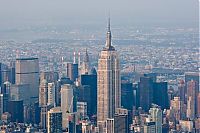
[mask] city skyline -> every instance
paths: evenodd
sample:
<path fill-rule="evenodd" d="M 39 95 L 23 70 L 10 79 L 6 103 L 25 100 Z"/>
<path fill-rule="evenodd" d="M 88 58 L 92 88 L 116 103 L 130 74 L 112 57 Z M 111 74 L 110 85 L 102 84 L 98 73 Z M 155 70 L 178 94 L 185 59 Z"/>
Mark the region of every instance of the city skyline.
<path fill-rule="evenodd" d="M 0 0 L 0 121 L 0 132 L 25 133 L 31 133 L 35 132 L 46 133 L 183 133 L 200 133 L 200 82 L 199 61 L 200 57 L 199 48 L 199 26 L 198 1 L 192 0 L 154 0 L 150 1 L 142 0 L 108 1 L 104 0 L 100 1 L 89 0 L 81 1 L 68 1 L 30 0 L 6 1 Z"/>

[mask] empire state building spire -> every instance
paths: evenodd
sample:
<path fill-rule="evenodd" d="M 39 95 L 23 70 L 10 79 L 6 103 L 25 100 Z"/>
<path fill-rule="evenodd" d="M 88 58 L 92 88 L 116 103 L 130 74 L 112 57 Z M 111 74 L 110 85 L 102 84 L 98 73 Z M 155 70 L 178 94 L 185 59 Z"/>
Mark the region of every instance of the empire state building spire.
<path fill-rule="evenodd" d="M 110 23 L 110 17 L 108 20 L 108 28 L 106 40 L 106 49 L 109 50 L 113 49 L 113 47 L 111 45 L 111 40 L 112 36 L 111 36 Z"/>
<path fill-rule="evenodd" d="M 98 61 L 97 82 L 97 95 L 98 93 L 97 100 L 98 101 L 97 108 L 97 125 L 99 128 L 99 133 L 103 133 L 107 119 L 110 118 L 114 118 L 114 116 L 116 109 L 121 107 L 121 85 L 120 68 L 120 64 L 118 54 L 114 47 L 111 44 L 111 38 L 110 21 L 110 17 L 108 23 L 108 28 L 106 41 L 106 45 L 102 51 L 101 50 L 100 56 Z"/>

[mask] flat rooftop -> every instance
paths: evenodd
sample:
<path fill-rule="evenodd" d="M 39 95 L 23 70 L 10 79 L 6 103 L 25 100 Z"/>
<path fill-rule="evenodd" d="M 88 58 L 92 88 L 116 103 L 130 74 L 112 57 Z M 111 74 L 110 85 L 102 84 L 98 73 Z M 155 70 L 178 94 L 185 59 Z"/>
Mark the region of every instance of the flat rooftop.
<path fill-rule="evenodd" d="M 38 60 L 38 58 L 30 57 L 32 58 L 18 58 L 15 60 Z"/>

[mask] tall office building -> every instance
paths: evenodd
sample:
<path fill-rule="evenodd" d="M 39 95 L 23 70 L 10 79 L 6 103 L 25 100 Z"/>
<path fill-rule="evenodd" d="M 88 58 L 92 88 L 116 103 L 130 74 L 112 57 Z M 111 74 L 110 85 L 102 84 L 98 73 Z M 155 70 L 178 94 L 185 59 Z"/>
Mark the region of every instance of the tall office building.
<path fill-rule="evenodd" d="M 46 131 L 49 133 L 62 133 L 62 112 L 60 107 L 56 107 L 49 110 L 51 111 L 48 111 L 48 115 L 47 126 L 48 130 Z"/>
<path fill-rule="evenodd" d="M 2 94 L 6 94 L 10 95 L 11 86 L 12 84 L 8 81 L 6 81 L 5 83 L 4 81 L 1 91 Z"/>
<path fill-rule="evenodd" d="M 3 94 L 0 94 L 0 116 L 3 114 L 4 110 L 3 98 Z"/>
<path fill-rule="evenodd" d="M 21 59 L 16 59 L 16 84 L 29 84 L 30 86 L 30 97 L 34 98 L 38 98 L 39 94 L 39 63 L 38 58 L 19 58 Z"/>
<path fill-rule="evenodd" d="M 153 85 L 153 103 L 159 105 L 163 111 L 163 109 L 169 109 L 169 105 L 168 92 L 168 87 L 167 82 L 154 82 Z"/>
<path fill-rule="evenodd" d="M 127 81 L 122 81 L 121 86 L 121 106 L 126 109 L 132 112 L 134 99 L 133 92 L 133 87 L 132 83 L 131 83 Z M 128 101 L 130 102 L 127 102 Z"/>
<path fill-rule="evenodd" d="M 4 85 L 2 84 L 4 83 L 8 81 L 9 81 L 10 77 L 10 71 L 8 66 L 4 64 L 1 64 L 1 83 L 3 83 L 0 85 Z"/>
<path fill-rule="evenodd" d="M 9 82 L 7 81 L 3 83 L 1 90 L 1 94 L 3 94 L 3 112 L 7 112 L 8 106 L 8 101 L 10 100 L 11 92 L 10 94 L 11 86 L 12 84 Z"/>
<path fill-rule="evenodd" d="M 143 133 L 156 133 L 155 122 L 148 122 L 144 125 L 143 129 Z"/>
<path fill-rule="evenodd" d="M 87 117 L 87 102 L 77 102 L 77 111 L 80 116 L 80 119 L 83 120 Z"/>
<path fill-rule="evenodd" d="M 11 61 L 10 64 L 9 69 L 10 73 L 8 78 L 10 78 L 8 80 L 13 84 L 15 84 L 15 74 L 16 76 L 15 69 L 15 61 Z"/>
<path fill-rule="evenodd" d="M 49 105 L 54 106 L 55 104 L 55 84 L 53 83 L 48 83 L 48 96 L 47 105 Z"/>
<path fill-rule="evenodd" d="M 200 117 L 200 93 L 198 93 L 197 102 L 197 117 Z"/>
<path fill-rule="evenodd" d="M 153 82 L 152 78 L 144 76 L 145 77 L 141 77 L 140 79 L 139 86 L 139 90 L 138 88 L 139 93 L 140 101 L 139 99 L 140 104 L 140 108 L 141 106 L 143 110 L 147 112 L 148 112 L 153 101 Z"/>
<path fill-rule="evenodd" d="M 173 117 L 178 121 L 182 119 L 186 118 L 186 114 L 184 110 L 184 102 L 180 100 L 180 97 L 174 97 L 173 101 L 172 99 L 171 102 L 171 106 L 170 110 L 174 111 L 173 112 L 174 117 L 173 115 Z"/>
<path fill-rule="evenodd" d="M 68 84 L 64 84 L 63 86 L 62 84 L 61 91 L 61 108 L 63 117 L 62 122 L 63 129 L 65 129 L 69 128 L 69 121 L 68 119 L 69 113 L 73 113 L 73 101 L 74 97 L 73 94 L 74 90 L 73 85 Z"/>
<path fill-rule="evenodd" d="M 54 83 L 47 83 L 47 81 L 44 77 L 40 84 L 39 100 L 39 106 L 41 107 L 40 118 L 40 125 L 42 129 L 46 130 L 47 122 L 47 113 L 49 109 L 55 105 L 55 87 Z"/>
<path fill-rule="evenodd" d="M 200 79 L 199 81 L 200 76 L 200 72 L 186 72 L 185 75 L 185 81 L 186 85 L 189 81 L 193 80 L 197 82 L 197 90 L 199 90 L 199 86 L 200 84 L 199 83 Z"/>
<path fill-rule="evenodd" d="M 151 120 L 154 122 L 155 122 L 155 126 L 156 132 L 154 133 L 162 133 L 162 111 L 160 107 L 156 107 L 156 106 L 152 108 L 151 107 L 149 111 Z"/>
<path fill-rule="evenodd" d="M 9 81 L 10 83 L 15 84 L 15 65 L 11 64 L 12 65 L 8 66 L 4 64 L 0 64 L 0 68 L 1 66 L 0 71 L 0 76 L 1 74 L 0 79 L 0 80 L 2 84 L 1 85 L 5 82 Z"/>
<path fill-rule="evenodd" d="M 89 102 L 91 102 L 86 104 L 90 104 L 89 106 L 90 108 L 89 113 L 92 117 L 92 115 L 96 115 L 97 111 L 97 75 L 95 74 L 83 74 L 85 75 L 81 75 L 81 85 L 84 86 L 86 85 L 89 86 L 89 91 L 91 92 L 86 92 L 85 90 L 85 93 L 89 93 L 90 95 L 91 96 L 86 99 L 90 98 L 89 99 Z M 85 96 L 87 96 L 86 94 Z"/>
<path fill-rule="evenodd" d="M 187 83 L 187 118 L 189 118 L 191 120 L 195 119 L 195 118 L 197 115 L 197 99 L 199 91 L 198 89 L 197 91 L 198 86 L 197 82 L 193 80 L 189 81 Z"/>
<path fill-rule="evenodd" d="M 117 108 L 116 111 L 114 118 L 114 133 L 129 133 L 129 129 L 128 114 L 128 110 L 126 109 L 121 108 Z"/>
<path fill-rule="evenodd" d="M 86 48 L 84 59 L 82 64 L 81 73 L 82 74 L 88 74 L 90 70 L 90 67 L 89 56 Z"/>
<path fill-rule="evenodd" d="M 40 77 L 40 82 L 45 79 L 45 81 L 46 79 L 48 83 L 55 82 L 58 80 L 59 76 L 58 72 L 49 71 L 47 72 L 41 72 Z"/>
<path fill-rule="evenodd" d="M 9 107 L 8 105 L 8 111 L 11 115 L 11 121 L 14 122 L 18 122 L 23 123 L 24 121 L 24 114 L 23 101 L 22 100 L 18 101 L 15 100 L 13 101 L 14 100 L 8 102 Z"/>
<path fill-rule="evenodd" d="M 43 79 L 40 84 L 39 93 L 39 105 L 40 107 L 45 106 L 47 105 L 48 95 L 48 85 L 47 80 Z"/>
<path fill-rule="evenodd" d="M 73 82 L 67 77 L 61 77 L 56 83 L 56 106 L 61 106 L 61 89 L 62 85 L 67 84 L 73 84 Z"/>
<path fill-rule="evenodd" d="M 181 102 L 182 100 L 185 104 L 186 102 L 186 97 L 185 99 L 186 95 L 186 91 L 185 87 L 186 89 L 185 85 L 184 80 L 180 80 L 178 86 L 178 92 Z"/>
<path fill-rule="evenodd" d="M 93 105 L 91 104 L 93 100 L 92 97 L 91 92 L 90 94 L 91 90 L 91 87 L 87 85 L 82 85 L 84 86 L 80 86 L 80 87 L 76 89 L 77 99 L 77 101 L 82 102 L 86 102 L 87 104 L 87 114 L 90 118 L 92 116 L 91 111 L 92 109 L 90 108 L 95 108 L 91 106 Z"/>
<path fill-rule="evenodd" d="M 74 98 L 73 93 L 74 90 L 73 85 L 68 84 L 64 84 L 63 86 L 62 84 L 61 93 L 61 107 L 62 111 L 68 112 L 72 113 L 73 111 L 73 96 Z"/>
<path fill-rule="evenodd" d="M 120 74 L 120 67 L 119 60 L 117 52 L 113 46 L 111 44 L 111 34 L 110 25 L 110 21 L 109 19 L 107 35 L 106 44 L 105 48 L 101 51 L 100 57 L 98 61 L 98 72 L 97 76 L 98 88 L 98 99 L 97 118 L 97 122 L 100 132 L 103 130 L 104 124 L 106 122 L 107 118 L 114 118 L 115 109 L 120 107 L 121 105 L 121 86 L 120 79 L 121 81 Z"/>
<path fill-rule="evenodd" d="M 10 97 L 9 96 L 10 100 L 13 100 L 18 101 L 23 100 L 23 104 L 26 105 L 30 104 L 30 97 L 29 93 L 26 93 L 30 91 L 29 84 L 13 84 L 15 85 L 11 85 L 10 90 L 10 95 L 9 93 Z"/>
<path fill-rule="evenodd" d="M 78 79 L 78 64 L 74 63 L 67 63 L 67 77 L 69 77 L 71 81 L 74 81 L 72 82 L 76 81 L 77 77 Z"/>
<path fill-rule="evenodd" d="M 48 109 L 48 107 L 47 106 L 43 106 L 41 107 L 40 118 L 40 127 L 44 130 L 46 130 L 47 126 L 47 119 L 48 115 L 47 117 Z"/>

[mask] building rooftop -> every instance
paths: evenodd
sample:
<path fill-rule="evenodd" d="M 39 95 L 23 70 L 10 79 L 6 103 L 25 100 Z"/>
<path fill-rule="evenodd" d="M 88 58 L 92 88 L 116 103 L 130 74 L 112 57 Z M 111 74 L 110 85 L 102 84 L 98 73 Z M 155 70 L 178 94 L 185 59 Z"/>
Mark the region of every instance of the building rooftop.
<path fill-rule="evenodd" d="M 52 113 L 58 113 L 62 112 L 61 109 L 61 107 L 53 107 L 55 108 L 51 108 L 50 111 Z"/>
<path fill-rule="evenodd" d="M 32 57 L 30 58 L 18 58 L 15 60 L 38 60 L 38 58 Z"/>

